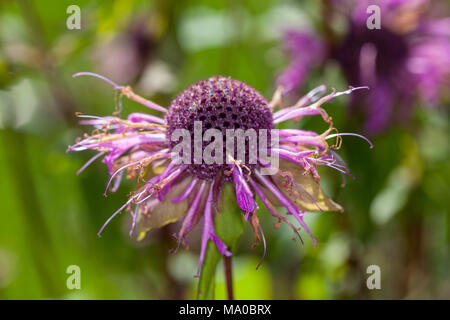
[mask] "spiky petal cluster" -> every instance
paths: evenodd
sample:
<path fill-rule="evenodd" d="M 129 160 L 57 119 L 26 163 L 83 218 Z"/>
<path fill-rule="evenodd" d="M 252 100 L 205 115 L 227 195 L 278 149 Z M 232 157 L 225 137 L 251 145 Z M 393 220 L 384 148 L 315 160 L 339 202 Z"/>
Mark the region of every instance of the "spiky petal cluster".
<path fill-rule="evenodd" d="M 284 43 L 291 57 L 290 65 L 285 69 L 278 79 L 278 83 L 288 91 L 302 86 L 309 73 L 316 68 L 322 68 L 329 62 L 338 62 L 349 84 L 366 84 L 372 89 L 368 95 L 354 95 L 350 105 L 354 111 L 363 106 L 366 119 L 366 130 L 372 134 L 379 133 L 394 121 L 405 122 L 414 106 L 414 99 L 419 96 L 430 105 L 436 105 L 439 100 L 439 93 L 450 84 L 450 18 L 432 19 L 429 14 L 430 0 L 381 0 L 377 1 L 365 0 L 337 0 L 332 2 L 327 2 L 328 6 L 324 12 L 330 12 L 324 19 L 328 33 L 323 37 L 306 31 L 292 30 L 286 32 Z M 372 4 L 380 7 L 381 29 L 368 29 L 367 22 L 372 13 L 369 8 Z M 348 26 L 343 34 L 335 35 L 333 22 L 339 14 L 343 14 Z"/>
<path fill-rule="evenodd" d="M 109 218 L 99 231 L 99 235 L 112 218 L 125 209 L 129 211 L 133 221 L 130 236 L 138 225 L 138 238 L 142 238 L 149 229 L 160 227 L 172 222 L 180 221 L 180 229 L 176 236 L 180 243 L 187 244 L 186 236 L 203 216 L 203 228 L 198 276 L 203 263 L 208 241 L 213 241 L 222 255 L 227 256 L 231 255 L 229 248 L 215 233 L 214 218 L 221 205 L 220 200 L 226 183 L 234 185 L 237 205 L 242 209 L 244 219 L 250 223 L 255 233 L 257 241 L 263 241 L 265 250 L 265 239 L 257 216 L 258 206 L 256 202 L 257 196 L 275 219 L 277 228 L 282 221 L 288 224 L 299 237 L 298 229 L 285 215 L 292 216 L 306 232 L 312 236 L 303 219 L 305 211 L 324 211 L 343 210 L 340 206 L 326 197 L 320 187 L 317 167 L 321 165 L 333 168 L 344 174 L 349 174 L 346 166 L 333 150 L 339 147 L 343 133 L 335 133 L 331 119 L 322 107 L 324 103 L 340 95 L 349 93 L 360 88 L 352 88 L 343 92 L 334 92 L 322 97 L 327 88 L 320 86 L 291 106 L 274 112 L 274 108 L 281 105 L 281 87 L 269 104 L 256 90 L 241 82 L 229 78 L 215 77 L 196 83 L 180 94 L 167 109 L 137 95 L 128 87 L 119 86 L 110 80 L 92 73 L 79 73 L 74 76 L 91 75 L 107 81 L 120 93 L 120 99 L 125 96 L 165 115 L 161 117 L 142 113 L 131 113 L 126 120 L 116 116 L 100 117 L 80 115 L 82 124 L 94 126 L 93 132 L 69 147 L 68 151 L 94 150 L 98 152 L 80 171 L 96 159 L 103 156 L 103 160 L 108 166 L 110 177 L 105 190 L 116 191 L 124 174 L 129 178 L 136 178 L 141 186 L 129 198 L 127 202 Z M 260 158 L 256 165 L 234 159 L 233 155 L 227 154 L 233 160 L 224 165 L 202 163 L 199 168 L 193 164 L 177 163 L 171 151 L 173 146 L 169 134 L 179 127 L 190 129 L 191 121 L 195 119 L 203 121 L 220 130 L 234 128 L 270 129 L 281 122 L 319 114 L 330 126 L 323 134 L 297 129 L 279 129 L 279 145 L 269 150 L 270 155 L 280 157 L 280 167 L 272 168 L 273 176 L 264 175 L 262 170 L 272 165 Z M 336 145 L 329 147 L 327 140 L 336 138 Z M 286 215 L 278 211 L 277 207 L 285 207 Z"/>

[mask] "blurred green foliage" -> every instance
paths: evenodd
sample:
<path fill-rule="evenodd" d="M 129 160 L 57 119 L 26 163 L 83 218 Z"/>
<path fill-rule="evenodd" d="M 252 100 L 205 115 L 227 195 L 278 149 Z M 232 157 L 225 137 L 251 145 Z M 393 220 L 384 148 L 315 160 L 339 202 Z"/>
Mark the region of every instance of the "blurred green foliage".
<path fill-rule="evenodd" d="M 96 115 L 110 115 L 114 110 L 114 94 L 110 87 L 98 80 L 87 78 L 72 79 L 71 75 L 80 71 L 100 72 L 120 83 L 130 84 L 139 93 L 165 106 L 181 90 L 193 82 L 217 74 L 230 76 L 248 83 L 270 98 L 274 90 L 274 78 L 286 62 L 279 42 L 283 27 L 316 24 L 320 13 L 317 1 L 236 0 L 76 1 L 81 9 L 82 30 L 68 30 L 66 25 L 68 1 L 20 0 L 0 2 L 0 190 L 2 207 L 0 215 L 0 299 L 134 299 L 195 298 L 198 279 L 194 279 L 198 258 L 198 245 L 171 256 L 169 250 L 177 245 L 172 236 L 176 225 L 152 231 L 147 239 L 139 243 L 128 237 L 129 217 L 123 214 L 114 220 L 99 239 L 96 234 L 103 222 L 122 204 L 133 187 L 133 182 L 126 182 L 117 193 L 104 198 L 102 194 L 107 179 L 105 166 L 98 161 L 77 177 L 76 172 L 89 158 L 89 154 L 66 154 L 65 150 L 84 129 L 76 123 L 75 111 Z M 341 188 L 340 176 L 330 170 L 322 169 L 324 187 L 328 194 L 345 208 L 345 213 L 308 214 L 306 220 L 319 243 L 316 248 L 304 234 L 305 245 L 292 241 L 293 235 L 289 227 L 272 228 L 273 220 L 263 209 L 259 216 L 266 235 L 268 251 L 263 265 L 256 271 L 263 247 L 252 248 L 253 234 L 247 224 L 233 259 L 236 299 L 450 298 L 450 222 L 449 211 L 450 177 L 448 104 L 437 109 L 419 109 L 408 126 L 396 127 L 373 139 L 375 147 L 372 151 L 363 143 L 350 137 L 345 138 L 340 154 L 347 161 L 356 180 L 348 179 L 346 188 Z M 345 107 L 347 99 L 343 97 L 327 107 L 341 132 L 361 132 L 361 124 L 349 116 Z M 323 82 L 342 90 L 347 85 L 336 69 L 311 76 L 307 86 L 311 89 Z M 372 264 L 379 265 L 382 272 L 382 290 L 368 290 L 366 267 Z M 81 269 L 81 290 L 69 290 L 66 286 L 66 267 L 77 264 Z M 215 290 L 217 299 L 225 298 L 223 267 L 219 262 Z M 310 119 L 291 125 L 322 131 L 324 126 L 319 119 Z M 124 104 L 124 114 L 136 111 L 148 111 L 127 100 Z M 199 235 L 201 230 L 197 227 L 192 233 Z"/>

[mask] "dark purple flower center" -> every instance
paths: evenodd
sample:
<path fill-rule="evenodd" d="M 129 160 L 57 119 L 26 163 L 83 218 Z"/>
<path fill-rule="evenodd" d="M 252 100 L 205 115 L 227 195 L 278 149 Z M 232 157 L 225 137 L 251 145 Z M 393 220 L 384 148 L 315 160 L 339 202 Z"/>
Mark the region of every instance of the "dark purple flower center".
<path fill-rule="evenodd" d="M 226 158 L 226 145 L 225 140 L 226 129 L 253 129 L 258 133 L 260 129 L 273 129 L 272 114 L 264 97 L 253 88 L 244 83 L 227 77 L 216 76 L 195 83 L 179 94 L 172 102 L 166 117 L 168 125 L 168 137 L 170 138 L 175 129 L 187 129 L 191 134 L 191 139 L 194 143 L 194 121 L 202 121 L 202 133 L 211 128 L 221 130 L 223 137 L 223 164 L 206 164 L 203 160 L 203 164 L 193 164 L 194 146 L 192 142 L 191 155 L 192 162 L 187 169 L 191 174 L 202 180 L 211 180 L 227 169 Z M 251 168 L 256 164 L 249 164 L 247 156 L 245 165 Z M 178 143 L 177 141 L 171 141 L 171 149 Z M 211 142 L 203 142 L 203 150 L 207 145 Z M 236 157 L 236 150 L 232 157 Z"/>

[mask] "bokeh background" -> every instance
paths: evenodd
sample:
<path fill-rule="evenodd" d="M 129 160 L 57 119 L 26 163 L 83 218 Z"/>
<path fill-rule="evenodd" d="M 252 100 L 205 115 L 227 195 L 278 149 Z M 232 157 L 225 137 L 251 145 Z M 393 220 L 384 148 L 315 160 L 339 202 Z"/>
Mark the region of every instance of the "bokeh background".
<path fill-rule="evenodd" d="M 77 177 L 76 172 L 90 157 L 88 153 L 68 154 L 64 151 L 85 129 L 76 123 L 75 111 L 96 115 L 110 115 L 114 110 L 114 94 L 110 86 L 93 78 L 71 78 L 72 74 L 81 71 L 99 72 L 122 84 L 129 84 L 140 94 L 164 106 L 181 90 L 193 82 L 217 74 L 234 77 L 253 86 L 269 99 L 275 90 L 275 78 L 289 62 L 280 42 L 284 28 L 313 26 L 321 31 L 321 1 L 230 0 L 152 1 L 125 0 L 103 1 L 76 1 L 81 9 L 81 30 L 68 30 L 66 25 L 68 1 L 31 0 L 3 1 L 0 7 L 0 299 L 173 299 L 194 298 L 198 281 L 195 277 L 199 248 L 181 249 L 174 256 L 168 252 L 177 244 L 171 236 L 174 226 L 152 231 L 145 241 L 137 242 L 128 236 L 130 217 L 124 213 L 114 220 L 99 239 L 96 233 L 106 219 L 123 203 L 134 184 L 127 181 L 115 195 L 102 196 L 108 174 L 102 162 L 95 163 Z M 450 299 L 450 224 L 449 209 L 450 181 L 448 100 L 443 99 L 436 108 L 419 105 L 409 122 L 393 126 L 372 138 L 374 150 L 356 138 L 346 137 L 340 153 L 356 178 L 341 189 L 341 176 L 330 169 L 322 169 L 323 185 L 328 194 L 345 208 L 345 213 L 308 214 L 306 220 L 319 242 L 316 248 L 305 234 L 305 245 L 292 240 L 293 234 L 288 228 L 274 229 L 272 219 L 262 210 L 261 217 L 267 240 L 268 253 L 261 268 L 255 270 L 262 253 L 262 245 L 252 249 L 253 234 L 247 225 L 233 261 L 236 299 Z M 326 107 L 341 132 L 364 132 L 362 123 L 348 114 L 348 97 L 344 96 Z M 342 90 L 348 86 L 338 67 L 310 73 L 302 93 L 323 83 Z M 81 290 L 68 290 L 66 269 L 70 264 L 81 267 Z M 381 268 L 381 290 L 368 290 L 366 268 L 373 264 Z M 291 125 L 321 131 L 327 127 L 315 118 Z M 216 298 L 226 297 L 221 263 L 216 276 Z M 148 110 L 130 101 L 125 101 L 123 114 Z"/>

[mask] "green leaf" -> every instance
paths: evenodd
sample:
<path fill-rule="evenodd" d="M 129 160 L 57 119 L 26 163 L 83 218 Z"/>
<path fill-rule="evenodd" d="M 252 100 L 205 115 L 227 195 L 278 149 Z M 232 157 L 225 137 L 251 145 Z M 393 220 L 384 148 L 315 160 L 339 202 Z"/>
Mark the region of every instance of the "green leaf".
<path fill-rule="evenodd" d="M 216 214 L 214 223 L 216 233 L 228 246 L 231 250 L 235 249 L 238 241 L 244 230 L 244 223 L 243 214 L 237 203 L 234 189 L 232 184 L 225 184 L 223 192 L 223 197 L 219 208 L 219 212 Z"/>
<path fill-rule="evenodd" d="M 176 222 L 184 216 L 188 208 L 188 202 L 186 201 L 172 203 L 171 199 L 183 191 L 190 181 L 186 180 L 172 187 L 172 191 L 150 212 L 146 214 L 141 210 L 139 210 L 137 219 L 138 223 L 138 236 L 137 240 L 139 241 L 143 240 L 148 232 L 152 229 L 160 228 L 170 223 Z"/>
<path fill-rule="evenodd" d="M 237 245 L 238 241 L 244 230 L 243 217 L 242 213 L 236 202 L 234 191 L 231 184 L 228 184 L 224 186 L 223 196 L 219 210 L 216 214 L 214 220 L 215 232 L 227 245 L 232 253 Z M 214 299 L 215 279 L 216 267 L 222 257 L 216 247 L 215 243 L 209 241 L 207 248 L 198 286 L 197 299 L 202 300 Z"/>
<path fill-rule="evenodd" d="M 217 265 L 221 258 L 221 255 L 212 241 L 209 241 L 207 246 L 204 263 L 202 269 L 198 286 L 197 295 L 197 300 L 210 300 L 214 299 L 215 283 L 215 274 Z"/>
<path fill-rule="evenodd" d="M 343 208 L 332 200 L 325 194 L 320 185 L 313 177 L 311 174 L 304 174 L 305 170 L 293 162 L 281 160 L 279 166 L 281 170 L 290 174 L 294 182 L 298 187 L 292 185 L 291 192 L 287 192 L 285 187 L 283 187 L 285 179 L 277 175 L 271 177 L 279 189 L 281 191 L 301 210 L 309 212 L 317 212 L 321 210 L 325 212 L 334 211 L 343 212 Z M 273 203 L 278 204 L 278 202 L 274 198 Z"/>

